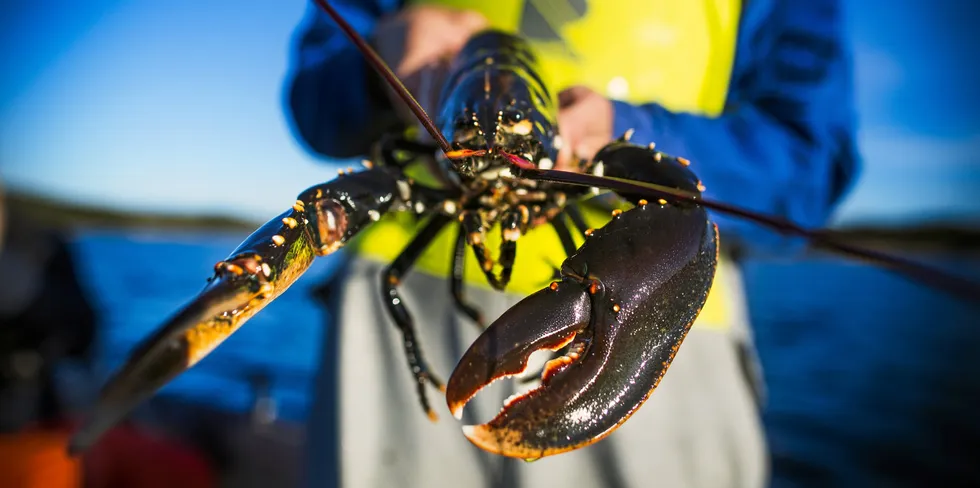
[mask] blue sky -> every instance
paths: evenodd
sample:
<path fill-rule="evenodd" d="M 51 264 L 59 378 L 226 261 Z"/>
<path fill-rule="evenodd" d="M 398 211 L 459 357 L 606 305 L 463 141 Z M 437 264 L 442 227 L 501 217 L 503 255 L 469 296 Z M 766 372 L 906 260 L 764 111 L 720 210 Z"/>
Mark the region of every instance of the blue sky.
<path fill-rule="evenodd" d="M 289 69 L 289 45 L 307 6 L 303 0 L 246 2 L 225 0 L 196 1 L 102 0 L 79 2 L 39 0 L 32 2 L 3 2 L 0 13 L 0 176 L 6 185 L 74 201 L 165 212 L 218 213 L 264 221 L 280 212 L 302 188 L 335 176 L 335 167 L 310 155 L 293 138 L 282 108 L 283 80 Z M 939 214 L 980 222 L 980 200 L 973 190 L 980 188 L 980 113 L 979 68 L 960 54 L 980 44 L 973 20 L 980 18 L 980 1 L 848 1 L 855 52 L 857 94 L 861 120 L 860 141 L 865 162 L 861 180 L 839 212 L 838 221 L 909 221 Z"/>

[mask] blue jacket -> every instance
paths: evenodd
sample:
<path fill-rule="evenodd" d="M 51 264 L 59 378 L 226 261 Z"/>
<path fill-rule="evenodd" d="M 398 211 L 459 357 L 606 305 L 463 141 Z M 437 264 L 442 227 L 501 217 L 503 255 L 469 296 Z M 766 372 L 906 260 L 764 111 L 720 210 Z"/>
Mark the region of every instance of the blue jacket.
<path fill-rule="evenodd" d="M 850 47 L 847 42 L 841 2 L 830 0 L 799 2 L 768 0 L 748 0 L 744 2 L 729 93 L 724 113 L 716 118 L 669 111 L 655 103 L 637 106 L 615 101 L 614 135 L 635 128 L 634 141 L 650 141 L 696 163 L 695 171 L 707 186 L 705 197 L 785 218 L 811 229 L 824 226 L 833 209 L 853 183 L 859 164 L 856 146 Z M 387 99 L 370 80 L 373 73 L 358 51 L 327 15 L 312 6 L 305 26 L 301 27 L 288 99 L 296 131 L 310 149 L 325 156 L 339 158 L 362 156 L 381 133 L 399 126 Z M 749 221 L 714 213 L 714 217 L 732 250 L 733 240 L 740 250 L 769 250 L 794 242 Z M 369 35 L 379 17 L 400 8 L 400 0 L 336 0 L 331 2 L 360 33 Z M 329 115 L 343 113 L 343 119 Z"/>

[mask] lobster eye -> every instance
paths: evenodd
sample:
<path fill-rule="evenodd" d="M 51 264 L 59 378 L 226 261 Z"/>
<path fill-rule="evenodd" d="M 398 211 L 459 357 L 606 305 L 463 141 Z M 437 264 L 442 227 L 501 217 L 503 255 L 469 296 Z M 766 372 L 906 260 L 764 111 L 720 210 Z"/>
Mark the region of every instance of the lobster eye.
<path fill-rule="evenodd" d="M 501 116 L 502 122 L 508 125 L 514 124 L 526 119 L 526 117 L 523 112 L 512 107 L 508 107 L 507 109 L 503 110 Z"/>
<path fill-rule="evenodd" d="M 511 109 L 503 111 L 501 115 L 500 127 L 505 133 L 521 136 L 526 136 L 532 133 L 532 122 L 527 118 L 523 112 Z"/>

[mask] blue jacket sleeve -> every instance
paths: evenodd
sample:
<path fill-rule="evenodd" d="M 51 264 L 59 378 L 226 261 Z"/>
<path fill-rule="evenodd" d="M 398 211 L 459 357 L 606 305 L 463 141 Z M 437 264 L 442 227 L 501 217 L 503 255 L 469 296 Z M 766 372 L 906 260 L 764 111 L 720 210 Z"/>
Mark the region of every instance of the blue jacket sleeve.
<path fill-rule="evenodd" d="M 729 94 L 724 111 L 718 118 L 671 112 L 656 104 L 636 106 L 615 101 L 614 134 L 618 135 L 633 127 L 635 142 L 656 142 L 658 149 L 687 158 L 707 189 L 704 197 L 789 219 L 805 227 L 822 227 L 856 175 L 858 160 L 855 141 L 850 55 L 843 33 L 842 4 L 832 0 L 810 0 L 806 2 L 776 2 L 769 0 L 745 2 Z M 770 251 L 801 241 L 789 240 L 748 221 L 715 213 L 722 237 L 741 251 L 761 250 Z"/>
<path fill-rule="evenodd" d="M 298 30 L 293 49 L 293 71 L 287 83 L 286 97 L 293 128 L 299 139 L 312 151 L 331 158 L 345 158 L 363 156 L 383 133 L 398 127 L 400 123 L 380 85 L 380 79 L 353 44 L 327 14 L 311 2 L 304 23 Z M 397 0 L 332 0 L 331 5 L 363 36 L 370 37 L 379 18 L 396 10 L 401 2 Z"/>

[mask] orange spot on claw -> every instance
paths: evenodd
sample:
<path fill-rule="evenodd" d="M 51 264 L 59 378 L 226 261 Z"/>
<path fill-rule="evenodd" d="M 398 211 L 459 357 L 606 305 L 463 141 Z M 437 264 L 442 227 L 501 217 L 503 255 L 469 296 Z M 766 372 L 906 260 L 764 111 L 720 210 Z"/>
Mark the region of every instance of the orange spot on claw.
<path fill-rule="evenodd" d="M 550 289 L 554 291 L 557 291 L 559 286 L 557 282 L 552 282 L 550 286 Z"/>
<path fill-rule="evenodd" d="M 547 381 L 555 374 L 561 371 L 566 366 L 572 363 L 573 359 L 567 356 L 563 356 L 549 361 L 545 364 L 541 377 L 543 381 Z"/>

